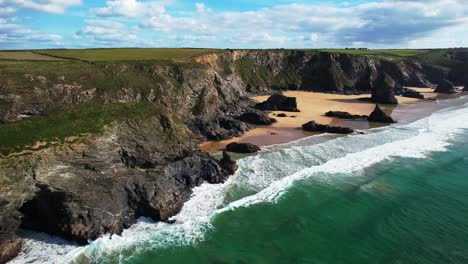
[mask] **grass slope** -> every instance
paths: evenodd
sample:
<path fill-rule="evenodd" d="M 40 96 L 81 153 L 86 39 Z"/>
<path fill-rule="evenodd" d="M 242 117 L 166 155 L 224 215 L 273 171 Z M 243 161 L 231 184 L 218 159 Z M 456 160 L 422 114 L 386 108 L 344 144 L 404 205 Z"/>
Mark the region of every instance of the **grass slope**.
<path fill-rule="evenodd" d="M 219 51 L 214 49 L 177 48 L 121 48 L 119 49 L 93 49 L 71 50 L 66 49 L 60 50 L 45 50 L 35 51 L 38 53 L 57 57 L 74 59 L 97 62 L 102 61 L 124 61 L 147 60 L 183 60 L 202 55 Z"/>
<path fill-rule="evenodd" d="M 0 154 L 7 155 L 7 154 L 23 150 L 39 141 L 47 142 L 56 141 L 62 142 L 66 138 L 72 136 L 77 136 L 89 133 L 100 133 L 104 127 L 115 120 L 120 120 L 142 116 L 149 116 L 159 113 L 158 107 L 153 104 L 147 103 L 115 103 L 113 104 L 98 106 L 83 106 L 76 110 L 69 112 L 55 111 L 48 116 L 42 117 L 33 117 L 24 119 L 18 122 L 0 125 Z"/>

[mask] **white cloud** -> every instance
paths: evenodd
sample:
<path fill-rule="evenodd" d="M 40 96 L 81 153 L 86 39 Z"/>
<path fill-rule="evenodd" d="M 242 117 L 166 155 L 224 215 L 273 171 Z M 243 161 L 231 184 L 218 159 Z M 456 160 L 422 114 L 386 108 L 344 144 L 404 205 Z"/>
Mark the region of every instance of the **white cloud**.
<path fill-rule="evenodd" d="M 96 15 L 106 17 L 124 17 L 135 18 L 151 16 L 157 16 L 165 13 L 165 7 L 172 2 L 170 1 L 162 1 L 142 2 L 135 0 L 115 0 L 111 1 L 107 1 L 105 7 L 100 8 L 96 8 L 92 10 Z"/>
<path fill-rule="evenodd" d="M 75 38 L 85 38 L 94 42 L 98 44 L 107 44 L 111 45 L 128 43 L 133 41 L 137 41 L 137 36 L 131 32 L 136 29 L 131 29 L 124 24 L 118 22 L 105 20 L 95 19 L 86 20 L 86 26 L 75 34 Z"/>
<path fill-rule="evenodd" d="M 35 10 L 43 12 L 52 13 L 64 13 L 66 9 L 72 6 L 81 5 L 81 0 L 2 0 L 0 2 L 0 6 L 6 6 L 10 8 L 23 8 Z"/>

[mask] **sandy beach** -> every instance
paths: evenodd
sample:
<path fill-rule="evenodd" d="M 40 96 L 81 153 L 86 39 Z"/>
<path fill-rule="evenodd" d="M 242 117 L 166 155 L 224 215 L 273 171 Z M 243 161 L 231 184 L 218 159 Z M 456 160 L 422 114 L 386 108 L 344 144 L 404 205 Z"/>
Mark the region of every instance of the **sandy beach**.
<path fill-rule="evenodd" d="M 228 144 L 232 142 L 238 142 L 251 143 L 261 146 L 286 143 L 316 134 L 318 134 L 304 131 L 300 128 L 302 124 L 312 120 L 322 124 L 349 127 L 355 129 L 366 129 L 386 125 L 378 123 L 371 123 L 366 120 L 346 120 L 324 116 L 327 111 L 344 111 L 352 114 L 365 115 L 369 115 L 375 107 L 375 103 L 358 100 L 359 98 L 370 97 L 370 94 L 354 95 L 346 95 L 321 93 L 301 91 L 286 91 L 284 95 L 297 98 L 298 107 L 301 112 L 296 113 L 280 111 L 274 111 L 270 112 L 269 116 L 278 120 L 278 122 L 270 126 L 259 126 L 240 137 L 230 139 L 216 142 L 212 141 L 205 142 L 200 145 L 201 150 L 209 152 L 215 152 L 221 150 Z M 380 105 L 383 110 L 397 120 L 403 118 L 404 112 L 399 111 L 402 106 L 423 102 L 428 102 L 428 100 L 423 100 L 398 96 L 399 105 Z M 455 97 L 458 95 L 449 95 L 434 93 L 432 88 L 411 88 L 423 94 L 425 98 L 446 99 Z M 258 102 L 264 101 L 270 96 L 256 96 L 250 98 Z M 422 116 L 435 110 L 428 110 L 417 114 Z M 277 117 L 281 113 L 285 113 L 288 117 Z M 420 118 L 418 115 L 414 118 Z"/>

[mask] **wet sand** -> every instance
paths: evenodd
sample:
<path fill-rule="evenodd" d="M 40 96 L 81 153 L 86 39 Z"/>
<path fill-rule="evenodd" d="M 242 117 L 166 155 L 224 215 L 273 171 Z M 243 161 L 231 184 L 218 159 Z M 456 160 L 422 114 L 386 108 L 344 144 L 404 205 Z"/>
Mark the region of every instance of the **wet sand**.
<path fill-rule="evenodd" d="M 202 143 L 200 147 L 203 151 L 212 152 L 216 152 L 222 149 L 228 144 L 232 142 L 252 143 L 260 146 L 264 146 L 287 143 L 319 133 L 307 132 L 301 129 L 302 124 L 313 120 L 319 123 L 340 126 L 349 127 L 355 129 L 367 129 L 385 125 L 378 123 L 371 123 L 366 120 L 346 120 L 323 116 L 327 111 L 344 111 L 352 114 L 365 115 L 369 115 L 375 107 L 375 103 L 357 100 L 360 98 L 370 97 L 370 94 L 354 95 L 345 95 L 320 93 L 300 91 L 287 91 L 284 95 L 297 98 L 298 107 L 301 112 L 296 113 L 280 111 L 272 111 L 269 116 L 278 120 L 278 122 L 270 126 L 259 126 L 240 137 L 216 142 L 211 141 Z M 420 118 L 425 114 L 430 113 L 438 109 L 429 109 L 432 101 L 401 97 L 397 97 L 399 101 L 400 105 L 380 105 L 384 111 L 398 121 L 405 118 L 405 111 L 400 110 L 404 106 L 421 102 L 428 102 L 428 109 L 422 108 L 419 112 L 409 113 Z M 422 93 L 427 98 L 445 99 L 458 97 L 460 95 L 441 95 L 433 92 L 432 88 L 412 88 Z M 264 101 L 270 96 L 258 96 L 250 98 L 259 102 Z M 288 117 L 276 117 L 281 113 L 285 113 Z"/>

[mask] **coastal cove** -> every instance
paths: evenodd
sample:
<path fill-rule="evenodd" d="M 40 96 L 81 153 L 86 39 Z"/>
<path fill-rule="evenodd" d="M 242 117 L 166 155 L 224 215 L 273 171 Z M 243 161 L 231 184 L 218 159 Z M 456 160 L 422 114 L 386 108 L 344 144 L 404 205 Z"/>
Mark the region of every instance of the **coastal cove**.
<path fill-rule="evenodd" d="M 238 238 L 225 238 L 227 224 L 217 224 L 222 217 L 251 206 L 276 203 L 302 180 L 313 179 L 321 183 L 305 193 L 311 197 L 323 191 L 319 186 L 324 182 L 338 188 L 349 179 L 365 174 L 367 169 L 395 158 L 425 158 L 450 148 L 466 126 L 466 75 L 468 49 L 419 50 L 412 52 L 389 50 L 360 55 L 350 51 L 294 50 L 130 49 L 117 49 L 15 51 L 1 52 L 0 71 L 0 263 L 139 263 L 153 263 L 153 258 L 165 260 L 164 250 L 189 250 L 175 255 L 185 258 L 217 232 L 223 237 L 209 243 L 235 244 Z M 209 244 L 206 257 L 200 257 L 200 262 L 225 262 L 231 252 L 216 254 L 209 251 L 217 249 Z M 257 242 L 264 246 L 273 231 L 297 224 L 292 220 L 278 222 L 272 216 L 270 234 Z M 271 262 L 264 256 L 250 256 L 251 252 L 245 252 L 239 262 Z M 247 235 L 241 216 L 231 234 L 241 238 Z M 361 191 L 359 176 L 349 189 Z M 304 218 L 306 228 L 315 226 L 308 215 Z M 364 185 L 377 177 L 373 174 L 364 180 Z M 229 250 L 247 250 L 232 244 Z M 285 250 L 284 255 L 289 257 L 295 250 Z M 237 154 L 221 152 L 225 148 Z M 320 207 L 310 213 L 320 214 Z"/>
<path fill-rule="evenodd" d="M 365 119 L 347 120 L 334 117 L 328 117 L 324 114 L 329 111 L 339 111 L 348 112 L 357 115 L 369 115 L 375 107 L 375 103 L 358 100 L 362 98 L 370 97 L 370 94 L 350 95 L 330 94 L 302 91 L 287 91 L 282 94 L 289 97 L 295 97 L 300 112 L 270 111 L 269 118 L 275 118 L 277 122 L 269 126 L 257 126 L 240 137 L 219 141 L 209 141 L 201 143 L 200 148 L 204 151 L 215 153 L 221 150 L 231 142 L 251 143 L 261 147 L 279 144 L 283 144 L 303 138 L 318 134 L 318 133 L 304 131 L 300 128 L 302 124 L 312 120 L 322 124 L 337 126 L 348 127 L 359 130 L 363 130 L 383 126 L 386 124 L 369 122 Z M 443 100 L 456 98 L 465 94 L 463 93 L 451 95 L 436 93 L 430 88 L 423 88 L 409 87 L 423 94 L 426 99 L 409 98 L 398 96 L 399 105 L 381 105 L 385 113 L 393 117 L 400 123 L 407 123 L 427 116 L 435 111 L 440 110 L 440 105 L 433 100 Z M 266 100 L 269 96 L 254 96 L 250 98 L 256 102 L 261 102 Z M 415 106 L 410 108 L 419 110 L 407 111 L 408 106 Z M 278 117 L 278 114 L 286 114 L 286 117 Z"/>
<path fill-rule="evenodd" d="M 467 234 L 459 231 L 466 223 L 467 211 L 458 209 L 460 204 L 467 201 L 458 199 L 466 187 L 463 171 L 467 170 L 468 96 L 436 101 L 438 110 L 426 117 L 416 120 L 402 118 L 402 123 L 368 130 L 366 134 L 337 137 L 329 135 L 308 137 L 294 142 L 264 148 L 259 154 L 238 160 L 239 171 L 224 184 L 214 185 L 205 184 L 196 188 L 192 197 L 174 218 L 175 224 L 156 223 L 144 218 L 120 236 L 103 237 L 83 248 L 43 235 L 29 234 L 24 252 L 11 263 L 21 263 L 40 259 L 45 262 L 94 263 L 177 263 L 187 261 L 194 263 L 243 261 L 265 263 L 273 261 L 289 262 L 328 261 L 336 263 L 394 263 L 395 259 L 406 261 L 418 259 L 416 263 L 463 263 L 467 256 L 463 250 Z M 416 104 L 405 106 L 405 111 L 420 113 L 425 106 Z M 341 255 L 331 249 L 338 244 Z M 451 224 L 446 225 L 447 217 Z"/>

